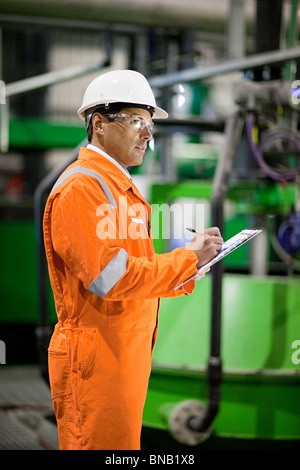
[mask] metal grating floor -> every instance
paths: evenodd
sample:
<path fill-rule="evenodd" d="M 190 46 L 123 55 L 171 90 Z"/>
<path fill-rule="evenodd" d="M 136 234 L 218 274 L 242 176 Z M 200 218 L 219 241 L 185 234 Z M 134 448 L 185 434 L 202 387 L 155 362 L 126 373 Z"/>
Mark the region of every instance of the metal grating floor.
<path fill-rule="evenodd" d="M 52 402 L 49 388 L 42 378 L 38 366 L 24 365 L 16 366 L 0 365 L 0 450 L 58 450 L 57 430 L 53 416 Z"/>

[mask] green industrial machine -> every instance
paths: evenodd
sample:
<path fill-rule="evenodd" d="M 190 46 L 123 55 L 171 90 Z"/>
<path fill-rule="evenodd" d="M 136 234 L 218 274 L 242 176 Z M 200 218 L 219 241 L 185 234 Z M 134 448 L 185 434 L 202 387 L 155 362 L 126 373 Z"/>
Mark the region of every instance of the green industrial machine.
<path fill-rule="evenodd" d="M 210 201 L 210 224 L 221 227 L 225 240 L 245 227 L 263 228 L 263 234 L 213 267 L 212 272 L 198 283 L 193 295 L 177 299 L 162 299 L 158 337 L 153 359 L 153 367 L 144 415 L 145 447 L 149 446 L 198 449 L 245 448 L 298 448 L 300 437 L 300 413 L 299 396 L 300 374 L 298 354 L 300 325 L 299 230 L 299 199 L 297 181 L 299 170 L 299 138 L 289 124 L 296 119 L 295 110 L 290 107 L 287 84 L 275 82 L 249 84 L 246 80 L 237 91 L 237 99 L 241 108 L 226 121 L 224 148 L 216 163 L 213 180 L 181 182 L 176 184 L 154 185 L 152 189 L 152 201 L 157 205 L 186 197 Z M 157 248 L 162 251 L 166 248 L 160 239 Z"/>
<path fill-rule="evenodd" d="M 287 278 L 286 273 L 276 274 L 251 274 L 251 258 L 254 247 L 251 242 L 225 258 L 225 272 L 222 277 L 222 291 L 220 349 L 223 370 L 219 385 L 219 412 L 207 428 L 198 433 L 189 429 L 189 423 L 193 418 L 203 419 L 208 400 L 208 362 L 210 355 L 210 339 L 213 327 L 211 311 L 213 290 L 211 273 L 197 283 L 195 291 L 192 295 L 174 299 L 162 299 L 157 342 L 154 352 L 152 372 L 144 414 L 144 428 L 145 446 L 157 446 L 163 448 L 217 449 L 232 448 L 285 448 L 299 445 L 300 433 L 300 407 L 299 403 L 300 367 L 297 351 L 300 327 L 300 299 L 299 274 Z M 224 230 L 228 237 L 248 225 L 255 214 L 267 218 L 270 213 L 286 216 L 297 197 L 297 187 L 292 183 L 286 186 L 264 182 L 260 188 L 251 184 L 238 185 L 228 190 L 228 199 L 236 200 L 236 213 L 232 219 L 226 219 Z M 152 196 L 156 203 L 188 195 L 211 199 L 212 188 L 209 183 L 183 182 L 176 185 L 153 185 Z M 272 264 L 271 236 L 266 246 L 268 263 Z M 161 240 L 157 240 L 157 250 L 164 250 Z"/>
<path fill-rule="evenodd" d="M 285 441 L 300 440 L 300 416 L 299 393 L 300 376 L 299 361 L 294 359 L 295 355 L 294 343 L 300 328 L 300 310 L 299 279 L 290 280 L 280 277 L 253 278 L 246 275 L 227 274 L 223 280 L 222 325 L 222 342 L 221 353 L 223 365 L 223 377 L 221 385 L 219 414 L 206 432 L 196 433 L 189 431 L 187 424 L 189 419 L 203 415 L 207 399 L 206 365 L 209 354 L 211 276 L 199 282 L 193 295 L 179 299 L 165 299 L 162 303 L 158 338 L 153 360 L 153 367 L 144 415 L 144 425 L 149 432 L 159 430 L 171 435 L 172 439 L 165 437 L 165 445 L 176 444 L 206 446 L 211 442 L 221 444 L 215 438 L 233 439 L 243 439 L 243 444 L 254 448 L 270 440 Z M 226 448 L 226 439 L 222 444 Z"/>

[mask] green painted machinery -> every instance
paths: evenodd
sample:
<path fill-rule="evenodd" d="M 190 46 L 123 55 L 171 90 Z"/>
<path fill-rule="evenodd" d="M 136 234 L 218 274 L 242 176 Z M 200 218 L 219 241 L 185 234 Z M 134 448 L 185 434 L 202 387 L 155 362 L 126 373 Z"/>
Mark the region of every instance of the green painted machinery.
<path fill-rule="evenodd" d="M 273 448 L 298 446 L 300 438 L 300 405 L 299 401 L 300 371 L 300 277 L 275 274 L 258 276 L 251 273 L 251 242 L 224 259 L 225 271 L 222 277 L 220 355 L 222 374 L 210 376 L 209 361 L 219 359 L 211 356 L 213 274 L 209 274 L 196 284 L 195 293 L 181 298 L 162 300 L 157 341 L 153 358 L 153 364 L 143 421 L 144 427 L 145 447 L 202 449 L 235 448 Z M 229 186 L 225 201 L 234 201 L 235 210 L 224 220 L 224 237 L 228 238 L 255 220 L 267 222 L 268 217 L 285 216 L 297 199 L 297 188 L 294 184 L 284 185 L 265 182 L 258 183 L 243 182 Z M 158 205 L 166 201 L 175 200 L 183 196 L 211 200 L 212 190 L 209 182 L 188 181 L 176 184 L 154 185 L 152 189 L 152 201 Z M 218 381 L 218 410 L 208 427 L 196 431 L 191 423 L 203 420 L 209 406 L 210 386 Z M 156 242 L 158 252 L 166 249 L 160 237 Z M 270 262 L 270 248 L 266 245 L 266 256 Z M 267 223 L 263 228 L 270 236 Z"/>
<path fill-rule="evenodd" d="M 300 439 L 300 352 L 297 360 L 296 341 L 300 339 L 300 290 L 299 277 L 291 280 L 281 277 L 251 277 L 247 275 L 224 275 L 223 290 L 221 352 L 223 364 L 223 377 L 221 387 L 220 410 L 210 430 L 201 434 L 188 432 L 186 424 L 193 414 L 201 413 L 201 405 L 207 402 L 206 367 L 209 352 L 211 275 L 207 276 L 197 283 L 196 291 L 191 295 L 176 299 L 163 299 L 161 308 L 158 337 L 153 359 L 153 367 L 144 414 L 144 426 L 149 430 L 159 430 L 172 435 L 173 443 L 202 447 L 207 439 L 218 438 L 242 439 L 252 443 L 269 440 L 287 441 Z"/>

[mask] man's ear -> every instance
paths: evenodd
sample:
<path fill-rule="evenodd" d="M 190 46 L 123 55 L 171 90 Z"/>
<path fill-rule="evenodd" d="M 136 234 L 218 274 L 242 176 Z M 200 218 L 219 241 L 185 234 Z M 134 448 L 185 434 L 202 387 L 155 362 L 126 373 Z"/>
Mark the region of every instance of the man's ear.
<path fill-rule="evenodd" d="M 98 134 L 103 134 L 103 116 L 99 113 L 94 113 L 94 114 L 92 118 L 93 127 L 94 131 Z"/>

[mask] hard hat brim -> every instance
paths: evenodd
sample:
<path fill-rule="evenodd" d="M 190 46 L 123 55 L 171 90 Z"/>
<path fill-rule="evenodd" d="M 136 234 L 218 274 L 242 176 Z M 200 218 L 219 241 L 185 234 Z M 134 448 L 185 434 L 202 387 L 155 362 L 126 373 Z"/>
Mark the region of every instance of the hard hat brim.
<path fill-rule="evenodd" d="M 94 108 L 99 105 L 100 106 L 104 104 L 106 104 L 102 102 L 96 102 L 94 103 L 84 107 L 80 107 L 77 112 L 77 114 L 81 120 L 85 121 L 85 116 L 90 113 L 86 112 L 90 109 L 92 110 Z M 168 118 L 169 115 L 166 111 L 159 107 L 155 106 L 154 108 L 154 112 L 152 118 L 153 119 L 164 119 Z M 132 104 L 132 107 L 140 107 L 138 106 L 142 103 L 129 103 Z M 110 100 L 109 103 L 116 103 L 119 101 L 114 101 Z"/>

